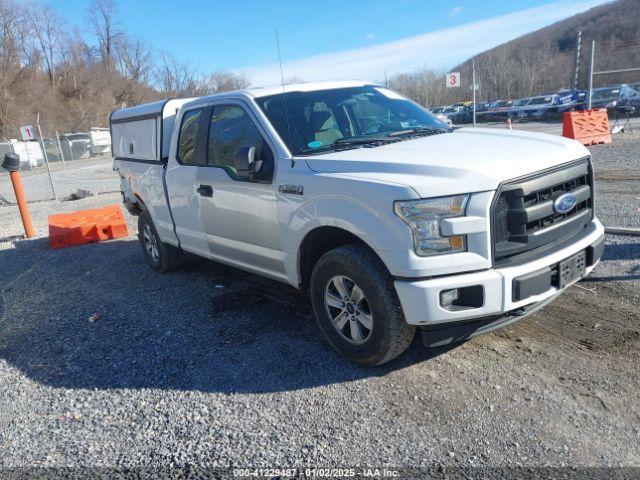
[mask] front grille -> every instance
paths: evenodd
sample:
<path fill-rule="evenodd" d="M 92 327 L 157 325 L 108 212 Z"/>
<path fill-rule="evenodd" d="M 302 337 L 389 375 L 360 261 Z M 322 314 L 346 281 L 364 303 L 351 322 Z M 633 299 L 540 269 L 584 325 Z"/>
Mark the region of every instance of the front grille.
<path fill-rule="evenodd" d="M 492 219 L 492 230 L 494 259 L 495 263 L 501 263 L 524 254 L 542 249 L 562 239 L 580 232 L 593 218 L 593 175 L 588 158 L 566 166 L 504 183 L 499 189 L 493 206 Z M 567 192 L 573 192 L 577 201 L 573 209 L 564 214 L 556 212 L 553 205 L 557 198 Z"/>

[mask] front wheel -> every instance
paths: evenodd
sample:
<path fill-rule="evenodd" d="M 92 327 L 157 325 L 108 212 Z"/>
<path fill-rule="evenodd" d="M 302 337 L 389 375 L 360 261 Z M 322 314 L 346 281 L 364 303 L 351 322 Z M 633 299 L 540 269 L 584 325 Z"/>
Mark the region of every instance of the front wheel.
<path fill-rule="evenodd" d="M 159 272 L 166 272 L 180 268 L 182 259 L 181 252 L 178 248 L 161 241 L 149 213 L 145 211 L 141 213 L 138 219 L 138 237 L 148 264 L 155 270 Z"/>
<path fill-rule="evenodd" d="M 407 324 L 394 288 L 392 278 L 378 257 L 369 249 L 362 245 L 355 244 L 337 248 L 323 255 L 313 269 L 311 280 L 311 296 L 313 308 L 319 327 L 330 344 L 338 353 L 357 363 L 368 366 L 378 365 L 391 360 L 401 354 L 410 345 L 415 333 L 415 327 Z"/>

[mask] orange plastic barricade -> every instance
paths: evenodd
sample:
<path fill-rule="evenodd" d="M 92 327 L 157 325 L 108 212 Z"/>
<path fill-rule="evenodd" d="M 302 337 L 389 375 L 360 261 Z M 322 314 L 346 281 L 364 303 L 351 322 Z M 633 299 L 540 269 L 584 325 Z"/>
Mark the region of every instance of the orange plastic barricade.
<path fill-rule="evenodd" d="M 102 208 L 78 211 L 66 214 L 56 214 L 48 216 L 50 244 L 55 249 L 118 238 L 126 237 L 128 233 L 126 221 L 120 206 L 115 205 Z"/>
<path fill-rule="evenodd" d="M 575 139 L 586 145 L 590 145 L 606 143 L 611 143 L 612 139 L 609 127 L 608 115 L 606 109 L 584 110 L 586 111 L 565 112 L 563 115 L 563 136 L 569 138 Z"/>

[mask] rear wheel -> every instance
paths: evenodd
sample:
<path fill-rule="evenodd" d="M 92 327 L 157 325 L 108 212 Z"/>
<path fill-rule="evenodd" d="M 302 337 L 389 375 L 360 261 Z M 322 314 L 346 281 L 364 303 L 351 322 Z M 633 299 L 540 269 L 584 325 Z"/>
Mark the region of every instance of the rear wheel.
<path fill-rule="evenodd" d="M 181 251 L 177 248 L 161 241 L 154 225 L 148 212 L 144 211 L 138 216 L 138 237 L 148 264 L 155 270 L 161 272 L 166 272 L 177 269 L 181 266 Z"/>
<path fill-rule="evenodd" d="M 311 294 L 314 311 L 319 326 L 328 341 L 336 351 L 348 359 L 360 364 L 370 366 L 382 364 L 400 355 L 410 344 L 415 333 L 415 327 L 406 324 L 393 284 L 392 278 L 382 263 L 372 251 L 363 245 L 354 244 L 337 248 L 323 255 L 314 267 L 311 278 Z"/>

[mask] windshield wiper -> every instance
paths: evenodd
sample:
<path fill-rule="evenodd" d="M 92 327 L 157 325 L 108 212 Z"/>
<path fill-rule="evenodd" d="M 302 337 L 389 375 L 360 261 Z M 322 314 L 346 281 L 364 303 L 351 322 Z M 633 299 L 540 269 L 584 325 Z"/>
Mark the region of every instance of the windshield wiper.
<path fill-rule="evenodd" d="M 376 146 L 384 144 L 396 142 L 398 139 L 383 137 L 349 137 L 345 138 L 341 138 L 334 141 L 333 143 L 314 148 L 305 149 L 299 152 L 299 154 L 324 153 L 331 151 L 338 151 L 356 148 L 359 146 Z"/>
<path fill-rule="evenodd" d="M 393 141 L 386 137 L 347 137 L 335 140 L 331 145 L 362 145 L 381 142 L 386 143 Z"/>
<path fill-rule="evenodd" d="M 450 129 L 445 129 L 437 127 L 414 127 L 409 129 L 392 132 L 388 134 L 388 137 L 393 137 L 405 135 L 409 135 L 411 136 L 419 134 L 430 135 L 434 135 L 443 133 L 447 133 L 451 131 Z"/>
<path fill-rule="evenodd" d="M 358 146 L 369 147 L 374 147 L 397 142 L 419 136 L 433 135 L 450 132 L 452 130 L 435 127 L 416 127 L 404 130 L 392 132 L 383 136 L 369 137 L 346 137 L 337 139 L 333 143 L 314 148 L 304 149 L 297 154 L 305 155 L 315 153 L 323 153 L 357 148 Z"/>

